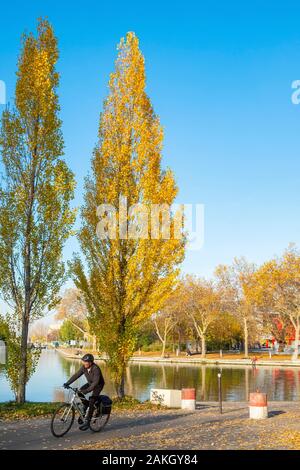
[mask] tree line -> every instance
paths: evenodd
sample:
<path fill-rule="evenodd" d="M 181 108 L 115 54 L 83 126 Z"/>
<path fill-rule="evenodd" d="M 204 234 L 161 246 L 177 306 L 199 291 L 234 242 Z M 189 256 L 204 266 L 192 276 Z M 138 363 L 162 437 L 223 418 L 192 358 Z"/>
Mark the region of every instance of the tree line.
<path fill-rule="evenodd" d="M 187 350 L 186 345 L 193 343 L 195 351 L 205 358 L 208 343 L 211 349 L 237 349 L 242 347 L 245 357 L 249 357 L 249 347 L 261 344 L 264 338 L 276 340 L 278 344 L 278 351 L 282 352 L 287 343 L 294 343 L 293 359 L 297 360 L 299 345 L 296 340 L 299 336 L 300 255 L 298 248 L 291 245 L 280 257 L 264 263 L 259 267 L 243 258 L 235 259 L 231 265 L 218 265 L 211 280 L 191 275 L 181 276 L 169 296 L 161 308 L 153 313 L 140 327 L 135 345 L 136 351 L 140 348 L 151 351 L 155 351 L 156 343 L 160 343 L 161 357 L 165 356 L 168 345 L 174 351 Z M 89 323 L 89 314 L 79 289 L 67 289 L 57 310 L 56 318 L 64 321 L 61 328 L 56 333 L 55 338 L 64 341 L 75 339 L 85 339 L 91 344 L 91 337 Z"/>
<path fill-rule="evenodd" d="M 298 359 L 300 324 L 300 253 L 296 246 L 292 245 L 285 250 L 281 257 L 277 257 L 258 266 L 249 262 L 244 258 L 235 259 L 231 265 L 220 265 L 216 268 L 213 278 L 209 280 L 195 276 L 188 275 L 179 281 L 163 308 L 152 316 L 152 329 L 156 334 L 162 345 L 162 357 L 168 340 L 174 342 L 174 336 L 178 338 L 178 346 L 183 340 L 189 340 L 193 339 L 200 342 L 202 358 L 206 356 L 208 341 L 212 347 L 228 348 L 242 342 L 245 357 L 249 357 L 249 345 L 255 345 L 260 343 L 264 337 L 272 339 L 278 343 L 278 351 L 282 352 L 286 345 L 293 343 L 292 361 Z"/>

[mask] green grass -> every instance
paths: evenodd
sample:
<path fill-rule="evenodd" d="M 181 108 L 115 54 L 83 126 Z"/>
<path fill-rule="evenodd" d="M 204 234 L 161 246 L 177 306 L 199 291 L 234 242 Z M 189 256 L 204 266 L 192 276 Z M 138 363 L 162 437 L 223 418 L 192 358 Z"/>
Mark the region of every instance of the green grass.
<path fill-rule="evenodd" d="M 49 415 L 59 406 L 59 403 L 47 402 L 27 402 L 24 404 L 20 404 L 11 401 L 9 402 L 0 403 L 0 419 L 24 419 L 32 417 L 42 416 Z"/>
<path fill-rule="evenodd" d="M 27 402 L 24 404 L 19 404 L 13 401 L 0 403 L 0 420 L 19 420 L 42 416 L 49 416 L 56 410 L 60 403 L 56 402 Z M 127 396 L 121 400 L 117 398 L 113 398 L 113 410 L 145 410 L 149 409 L 154 410 L 164 408 L 160 406 L 152 404 L 148 401 L 142 403 L 132 397 Z"/>
<path fill-rule="evenodd" d="M 124 396 L 126 397 L 122 399 L 116 398 L 118 397 L 113 398 L 113 410 L 141 410 L 150 409 L 152 410 L 163 409 L 164 407 L 160 405 L 155 405 L 153 404 L 149 401 L 141 402 L 138 400 L 130 396 Z"/>

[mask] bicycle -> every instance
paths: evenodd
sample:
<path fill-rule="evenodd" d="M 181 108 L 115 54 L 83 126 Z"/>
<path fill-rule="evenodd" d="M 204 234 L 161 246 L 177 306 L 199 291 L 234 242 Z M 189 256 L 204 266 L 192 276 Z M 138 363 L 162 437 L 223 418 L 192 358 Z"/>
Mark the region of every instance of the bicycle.
<path fill-rule="evenodd" d="M 70 386 L 69 387 L 73 394 L 69 402 L 63 403 L 53 414 L 50 427 L 54 437 L 63 437 L 71 428 L 74 422 L 76 411 L 79 415 L 79 421 L 83 422 L 88 412 L 89 407 L 85 408 L 82 400 L 84 397 L 78 390 L 78 388 L 74 388 Z M 100 395 L 94 406 L 93 414 L 90 423 L 90 429 L 94 432 L 98 432 L 102 430 L 109 420 L 111 412 L 112 401 L 106 395 Z"/>

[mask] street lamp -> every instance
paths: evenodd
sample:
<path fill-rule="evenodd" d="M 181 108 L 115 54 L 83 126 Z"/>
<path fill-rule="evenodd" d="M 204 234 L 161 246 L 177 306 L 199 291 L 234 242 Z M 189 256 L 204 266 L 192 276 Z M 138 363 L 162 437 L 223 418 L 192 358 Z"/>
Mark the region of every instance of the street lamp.
<path fill-rule="evenodd" d="M 218 389 L 219 407 L 219 411 L 221 415 L 222 413 L 222 384 L 221 380 L 222 378 L 222 374 L 220 370 L 217 375 L 218 377 Z"/>

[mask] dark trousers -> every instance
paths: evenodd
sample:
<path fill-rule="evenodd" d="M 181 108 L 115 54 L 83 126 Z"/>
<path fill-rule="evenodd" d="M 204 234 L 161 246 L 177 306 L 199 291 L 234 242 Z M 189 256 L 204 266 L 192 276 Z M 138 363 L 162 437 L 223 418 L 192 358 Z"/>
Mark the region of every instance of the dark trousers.
<path fill-rule="evenodd" d="M 88 415 L 87 415 L 86 419 L 90 421 L 92 417 L 94 409 L 94 406 L 103 388 L 103 385 L 97 385 L 92 392 L 92 394 L 88 401 L 84 396 L 82 400 L 82 401 L 85 407 L 85 412 L 88 407 L 89 407 Z M 83 386 L 79 390 L 83 392 L 84 395 L 84 390 L 88 388 L 89 384 L 88 383 Z"/>

